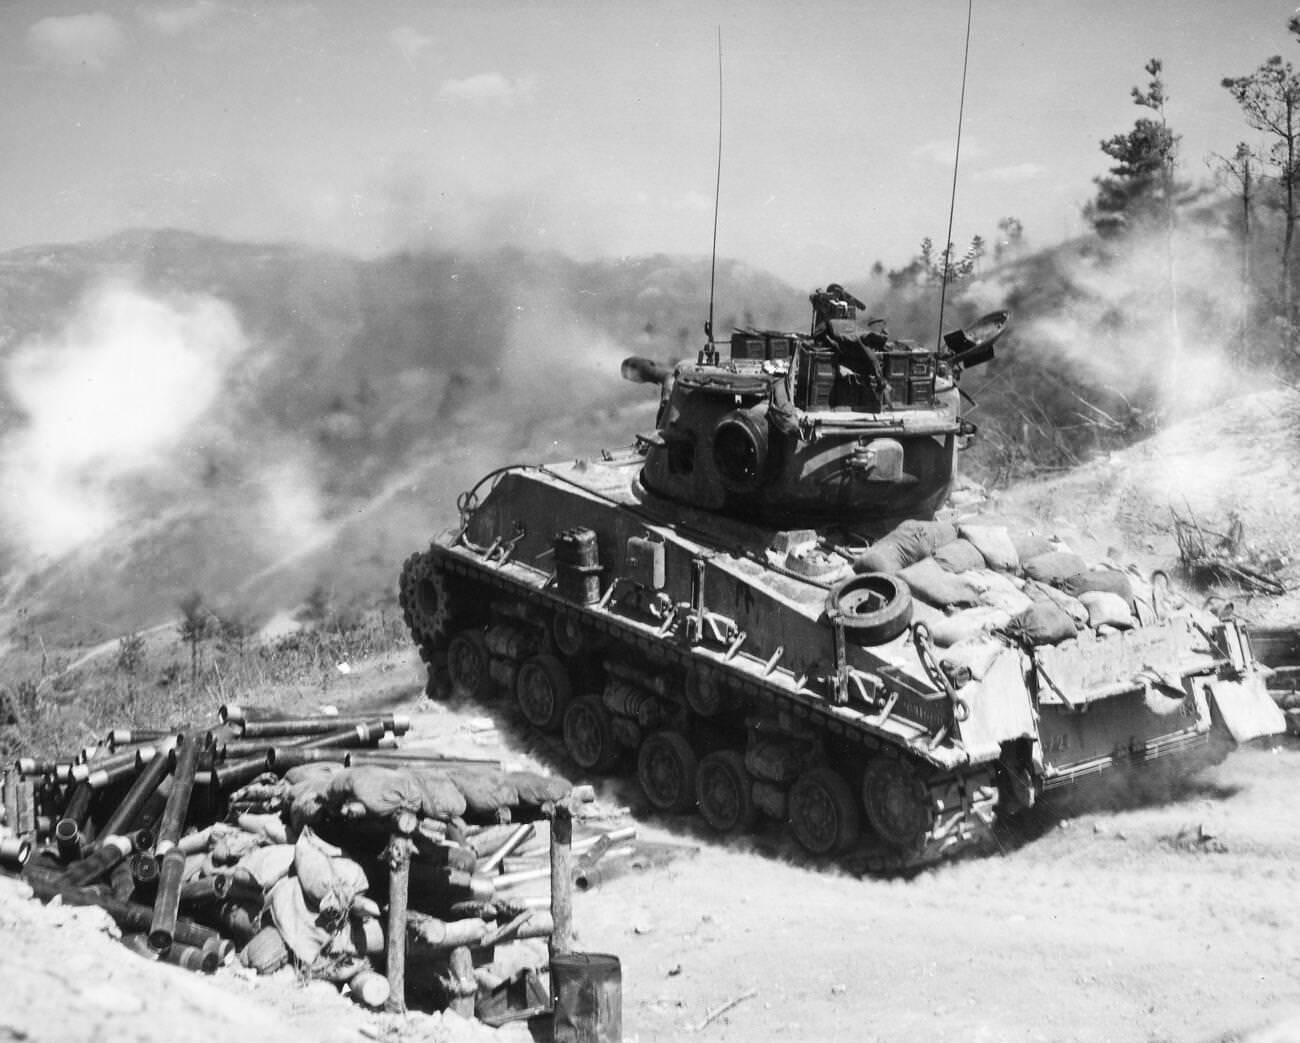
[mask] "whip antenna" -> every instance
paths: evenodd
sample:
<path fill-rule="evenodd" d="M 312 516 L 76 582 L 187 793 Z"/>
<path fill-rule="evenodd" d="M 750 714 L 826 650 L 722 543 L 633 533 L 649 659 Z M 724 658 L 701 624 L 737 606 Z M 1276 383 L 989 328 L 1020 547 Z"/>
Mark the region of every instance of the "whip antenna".
<path fill-rule="evenodd" d="M 965 98 L 973 12 L 973 0 L 968 0 L 968 14 L 965 39 L 954 163 L 947 232 L 943 254 L 943 262 L 939 308 L 938 338 L 941 345 L 946 299 L 946 293 L 951 265 L 952 239 L 955 210 Z"/>
<path fill-rule="evenodd" d="M 711 357 L 714 353 L 713 340 L 714 296 L 715 290 L 718 219 L 720 203 L 720 187 L 722 156 L 723 98 L 723 76 L 721 30 L 719 25 L 717 33 L 718 67 L 718 136 L 713 229 L 708 317 L 705 327 L 708 343 L 705 350 Z"/>

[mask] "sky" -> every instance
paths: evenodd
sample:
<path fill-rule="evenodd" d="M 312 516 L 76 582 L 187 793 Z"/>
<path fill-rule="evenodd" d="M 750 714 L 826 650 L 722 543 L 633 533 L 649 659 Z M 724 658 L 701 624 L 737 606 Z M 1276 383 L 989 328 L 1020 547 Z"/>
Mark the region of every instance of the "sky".
<path fill-rule="evenodd" d="M 589 258 L 666 253 L 707 256 L 711 248 L 719 126 L 719 37 L 721 41 L 722 153 L 717 251 L 808 288 L 907 263 L 923 236 L 942 242 L 948 224 L 967 11 L 965 0 L 687 0 L 478 0 L 346 0 L 238 4 L 0 0 L 0 248 L 94 239 L 130 227 L 176 227 L 238 239 L 305 242 L 367 256 L 410 247 L 466 249 L 507 244 Z M 1300 64 L 1300 45 L 1285 29 L 1296 0 L 975 0 L 953 238 L 962 247 L 975 233 L 994 240 L 999 219 L 1018 217 L 1029 243 L 1043 247 L 1085 229 L 1080 214 L 1107 162 L 1097 144 L 1144 114 L 1129 98 L 1153 55 L 1164 60 L 1168 122 L 1181 136 L 1181 174 L 1192 181 L 1210 179 L 1207 156 L 1253 138 L 1220 79 L 1248 73 L 1274 53 Z"/>

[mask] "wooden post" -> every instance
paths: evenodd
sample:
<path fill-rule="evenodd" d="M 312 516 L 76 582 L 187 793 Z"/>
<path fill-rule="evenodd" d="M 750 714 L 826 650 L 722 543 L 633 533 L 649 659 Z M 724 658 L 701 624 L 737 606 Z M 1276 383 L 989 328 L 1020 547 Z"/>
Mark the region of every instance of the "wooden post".
<path fill-rule="evenodd" d="M 565 803 L 558 803 L 555 808 L 551 822 L 550 856 L 551 864 L 551 909 L 553 925 L 549 948 L 551 957 L 572 951 L 572 809 Z"/>
<path fill-rule="evenodd" d="M 471 1020 L 475 1015 L 475 1004 L 477 992 L 477 981 L 475 977 L 472 954 L 470 948 L 465 946 L 459 946 L 452 949 L 448 958 L 448 988 L 449 1010 Z"/>
<path fill-rule="evenodd" d="M 409 895 L 410 863 L 414 844 L 405 836 L 395 835 L 391 838 L 386 854 L 390 869 L 390 881 L 387 926 L 386 968 L 390 991 L 385 1007 L 389 1012 L 405 1014 L 405 969 L 408 901 Z"/>

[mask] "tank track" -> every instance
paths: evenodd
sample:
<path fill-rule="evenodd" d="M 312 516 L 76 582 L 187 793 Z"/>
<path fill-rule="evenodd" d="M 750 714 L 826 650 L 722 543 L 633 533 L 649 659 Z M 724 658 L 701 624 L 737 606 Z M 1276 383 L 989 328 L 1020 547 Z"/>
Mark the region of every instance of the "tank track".
<path fill-rule="evenodd" d="M 538 742 L 556 758 L 595 776 L 631 761 L 651 807 L 666 814 L 696 810 L 713 826 L 717 817 L 697 808 L 697 769 L 710 753 L 731 751 L 729 771 L 742 773 L 740 789 L 751 790 L 710 809 L 735 826 L 718 832 L 740 834 L 762 814 L 788 824 L 796 839 L 812 857 L 829 859 L 860 875 L 907 874 L 962 854 L 989 849 L 1000 791 L 989 768 L 908 782 L 916 796 L 903 804 L 914 831 L 905 845 L 886 843 L 865 810 L 861 787 L 842 781 L 861 777 L 860 762 L 871 756 L 907 771 L 908 753 L 866 733 L 850 734 L 841 722 L 804 712 L 778 736 L 786 750 L 806 747 L 815 751 L 776 771 L 757 769 L 744 740 L 756 715 L 769 722 L 801 707 L 781 707 L 781 695 L 692 659 L 688 652 L 606 618 L 587 620 L 586 645 L 573 639 L 574 609 L 545 593 L 447 556 L 437 546 L 406 559 L 398 589 L 403 615 L 430 673 L 426 692 L 436 700 L 457 692 L 499 713 L 510 703 Z M 802 815 L 789 811 L 795 781 L 817 768 L 842 780 L 812 792 L 812 812 Z M 725 682 L 721 693 L 710 688 L 708 679 Z M 666 679 L 681 674 L 677 689 Z M 749 775 L 735 766 L 743 758 Z"/>

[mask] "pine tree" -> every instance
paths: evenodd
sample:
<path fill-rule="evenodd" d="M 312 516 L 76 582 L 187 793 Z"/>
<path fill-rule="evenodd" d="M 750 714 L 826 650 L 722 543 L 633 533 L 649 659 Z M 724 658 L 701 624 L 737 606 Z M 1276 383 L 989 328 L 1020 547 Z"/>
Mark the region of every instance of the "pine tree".
<path fill-rule="evenodd" d="M 1099 143 L 1102 151 L 1114 161 L 1108 176 L 1094 179 L 1098 187 L 1098 196 L 1088 207 L 1088 216 L 1100 235 L 1116 235 L 1145 224 L 1168 226 L 1173 216 L 1177 188 L 1175 170 L 1179 137 L 1169 128 L 1165 115 L 1166 96 L 1160 59 L 1152 58 L 1144 68 L 1151 78 L 1145 91 L 1137 87 L 1132 88 L 1131 95 L 1136 104 L 1153 112 L 1155 117 L 1140 117 L 1128 133 L 1115 135 Z"/>

